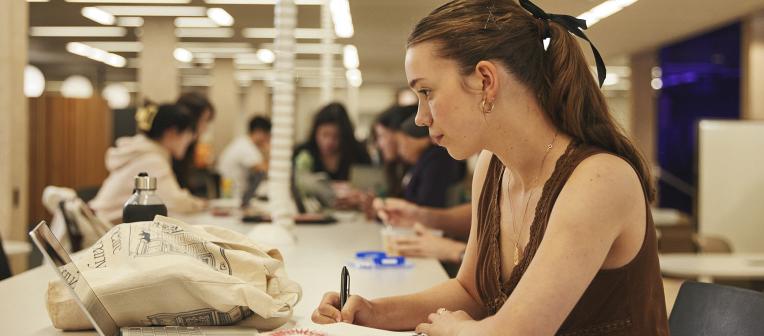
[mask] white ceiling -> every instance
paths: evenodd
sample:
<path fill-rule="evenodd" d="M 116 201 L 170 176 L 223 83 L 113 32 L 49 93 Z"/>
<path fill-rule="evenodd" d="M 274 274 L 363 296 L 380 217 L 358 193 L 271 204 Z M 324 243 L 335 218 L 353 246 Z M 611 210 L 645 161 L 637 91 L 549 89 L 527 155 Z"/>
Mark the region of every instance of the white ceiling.
<path fill-rule="evenodd" d="M 587 33 L 597 46 L 608 64 L 623 64 L 629 54 L 655 48 L 740 19 L 755 11 L 764 9 L 764 0 L 641 0 L 618 13 L 597 23 Z M 339 39 L 338 43 L 352 43 L 358 47 L 365 83 L 405 84 L 402 66 L 406 37 L 416 21 L 444 2 L 433 0 L 349 0 L 356 34 L 351 39 Z M 130 33 L 124 38 L 58 38 L 30 37 L 30 62 L 41 66 L 48 77 L 58 78 L 76 72 L 94 75 L 106 80 L 134 80 L 136 69 L 115 69 L 68 53 L 63 49 L 67 41 L 137 41 L 133 28 L 129 28 Z M 273 27 L 273 5 L 215 5 L 226 9 L 236 20 L 236 36 L 231 39 L 182 39 L 183 42 L 246 42 L 255 47 L 272 41 L 261 39 L 246 39 L 241 36 L 241 29 L 249 27 Z M 30 26 L 48 26 L 97 25 L 79 15 L 81 8 L 92 4 L 66 3 L 61 0 L 53 0 L 48 3 L 30 3 Z M 578 15 L 600 3 L 602 0 L 538 0 L 537 4 L 549 12 Z M 300 6 L 298 13 L 298 28 L 319 28 L 320 14 L 318 6 Z M 118 53 L 128 58 L 136 58 L 136 53 Z M 192 0 L 191 5 L 206 5 L 202 0 Z M 314 55 L 299 56 L 308 59 L 318 57 Z"/>

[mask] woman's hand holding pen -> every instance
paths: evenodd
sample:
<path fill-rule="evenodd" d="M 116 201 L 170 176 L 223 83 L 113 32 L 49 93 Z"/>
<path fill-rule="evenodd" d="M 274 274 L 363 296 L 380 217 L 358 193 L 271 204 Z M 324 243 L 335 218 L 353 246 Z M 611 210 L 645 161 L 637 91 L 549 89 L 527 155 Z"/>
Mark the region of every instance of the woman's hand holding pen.
<path fill-rule="evenodd" d="M 360 296 L 356 295 L 350 296 L 344 306 L 340 309 L 340 295 L 336 292 L 327 292 L 322 299 L 318 307 L 312 314 L 312 321 L 319 324 L 327 324 L 339 322 L 350 323 L 360 325 L 367 325 L 372 320 L 374 315 L 372 302 Z"/>

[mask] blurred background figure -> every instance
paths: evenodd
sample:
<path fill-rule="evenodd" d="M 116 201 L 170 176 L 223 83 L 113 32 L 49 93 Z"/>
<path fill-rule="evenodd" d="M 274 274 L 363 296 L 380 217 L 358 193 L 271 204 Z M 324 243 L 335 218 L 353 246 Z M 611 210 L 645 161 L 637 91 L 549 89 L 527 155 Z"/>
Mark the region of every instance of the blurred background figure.
<path fill-rule="evenodd" d="M 195 132 L 193 140 L 186 151 L 185 155 L 180 159 L 173 159 L 172 167 L 179 185 L 190 190 L 197 195 L 208 195 L 207 184 L 203 178 L 195 178 L 197 172 L 201 169 L 205 169 L 211 158 L 214 154 L 208 144 L 203 144 L 200 140 L 207 130 L 215 115 L 215 108 L 206 95 L 193 91 L 182 94 L 178 99 L 176 103 L 189 111 L 193 120 Z"/>
<path fill-rule="evenodd" d="M 169 214 L 187 213 L 201 210 L 206 205 L 204 201 L 191 195 L 187 190 L 181 188 L 172 169 L 172 159 L 181 160 L 185 157 L 189 146 L 195 137 L 197 121 L 187 109 L 180 105 L 165 104 L 159 106 L 148 104 L 136 112 L 136 120 L 139 133 L 134 136 L 117 139 L 116 146 L 107 151 L 105 160 L 109 174 L 96 196 L 89 204 L 98 216 L 114 223 L 121 221 L 123 204 L 133 193 L 135 176 L 142 172 L 146 172 L 157 179 L 157 194 L 167 207 Z"/>
<path fill-rule="evenodd" d="M 466 172 L 466 163 L 454 160 L 443 147 L 434 145 L 430 138 L 427 127 L 420 127 L 415 124 L 415 116 L 411 116 L 401 123 L 400 130 L 396 136 L 398 154 L 401 160 L 407 164 L 412 166 L 405 175 L 403 181 L 403 197 L 407 200 L 418 205 L 442 208 L 447 206 L 448 194 L 456 192 L 452 187 L 456 187 L 464 180 Z"/>
<path fill-rule="evenodd" d="M 355 137 L 354 127 L 348 116 L 347 110 L 341 103 L 331 103 L 320 110 L 314 117 L 310 135 L 307 141 L 295 149 L 295 169 L 298 174 L 302 172 L 325 173 L 331 181 L 348 181 L 350 169 L 351 164 L 370 164 L 371 160 L 365 148 Z"/>
<path fill-rule="evenodd" d="M 270 144 L 271 134 L 271 123 L 269 119 L 259 116 L 250 119 L 248 133 L 239 137 L 233 141 L 224 149 L 219 158 L 217 164 L 217 170 L 221 175 L 224 180 L 230 180 L 233 185 L 234 196 L 241 197 L 241 193 L 247 188 L 247 177 L 252 172 L 267 172 L 269 161 Z"/>
<path fill-rule="evenodd" d="M 315 115 L 310 134 L 307 142 L 297 147 L 294 162 L 296 183 L 305 193 L 332 194 L 334 206 L 341 209 L 357 208 L 362 201 L 362 194 L 349 185 L 350 169 L 353 164 L 370 164 L 371 160 L 365 146 L 356 139 L 354 127 L 344 106 L 339 103 L 331 103 L 323 108 Z"/>
<path fill-rule="evenodd" d="M 373 136 L 374 142 L 380 154 L 381 162 L 384 168 L 385 177 L 387 184 L 386 195 L 379 195 L 377 196 L 396 197 L 401 197 L 403 193 L 402 183 L 404 175 L 409 166 L 399 158 L 398 151 L 397 135 L 404 120 L 415 115 L 417 110 L 417 105 L 410 105 L 406 106 L 394 106 L 381 113 L 376 119 L 373 125 Z"/>

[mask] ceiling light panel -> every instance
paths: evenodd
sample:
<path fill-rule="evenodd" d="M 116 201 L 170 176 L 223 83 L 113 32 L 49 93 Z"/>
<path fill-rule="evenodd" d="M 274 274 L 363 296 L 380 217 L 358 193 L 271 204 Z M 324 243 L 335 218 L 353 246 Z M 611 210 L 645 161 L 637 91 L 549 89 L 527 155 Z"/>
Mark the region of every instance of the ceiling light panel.
<path fill-rule="evenodd" d="M 100 6 L 98 7 L 116 16 L 168 16 L 181 17 L 206 16 L 206 8 L 199 6 Z"/>
<path fill-rule="evenodd" d="M 220 26 L 232 26 L 234 23 L 234 19 L 228 12 L 221 8 L 208 8 L 207 11 L 207 16 L 215 23 Z"/>
<path fill-rule="evenodd" d="M 333 21 L 336 35 L 341 38 L 349 38 L 353 36 L 354 30 L 348 0 L 331 0 L 330 5 L 330 9 L 332 20 Z"/>
<path fill-rule="evenodd" d="M 586 21 L 589 28 L 601 20 L 612 15 L 633 4 L 638 0 L 607 0 L 598 5 L 594 7 L 588 11 L 578 16 L 578 18 Z"/>
<path fill-rule="evenodd" d="M 128 31 L 122 27 L 99 27 L 77 26 L 46 26 L 42 27 L 30 27 L 29 34 L 35 37 L 125 37 Z"/>
<path fill-rule="evenodd" d="M 343 46 L 338 44 L 334 44 L 327 46 L 320 43 L 297 43 L 295 46 L 295 53 L 300 54 L 322 54 L 326 48 L 329 48 L 330 53 L 339 54 L 343 54 Z M 274 50 L 275 47 L 273 43 L 263 43 L 261 46 L 262 48 Z"/>
<path fill-rule="evenodd" d="M 81 10 L 81 14 L 85 17 L 95 22 L 105 25 L 113 25 L 115 22 L 115 18 L 112 14 L 97 7 L 83 7 Z"/>

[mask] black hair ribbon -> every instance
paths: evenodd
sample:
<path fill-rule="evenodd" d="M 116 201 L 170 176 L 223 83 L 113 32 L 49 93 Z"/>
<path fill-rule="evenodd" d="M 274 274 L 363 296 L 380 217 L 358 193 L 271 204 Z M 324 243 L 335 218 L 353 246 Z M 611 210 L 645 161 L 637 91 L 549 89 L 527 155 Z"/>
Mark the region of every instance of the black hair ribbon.
<path fill-rule="evenodd" d="M 545 21 L 547 26 L 544 38 L 550 38 L 551 34 L 548 25 L 548 21 L 553 21 L 563 26 L 571 33 L 588 42 L 591 47 L 595 60 L 597 71 L 599 86 L 602 87 L 606 76 L 606 68 L 603 60 L 599 52 L 589 38 L 584 34 L 583 30 L 588 29 L 586 21 L 569 15 L 557 14 L 549 14 L 539 7 L 528 0 L 520 0 L 520 5 L 536 18 Z"/>

